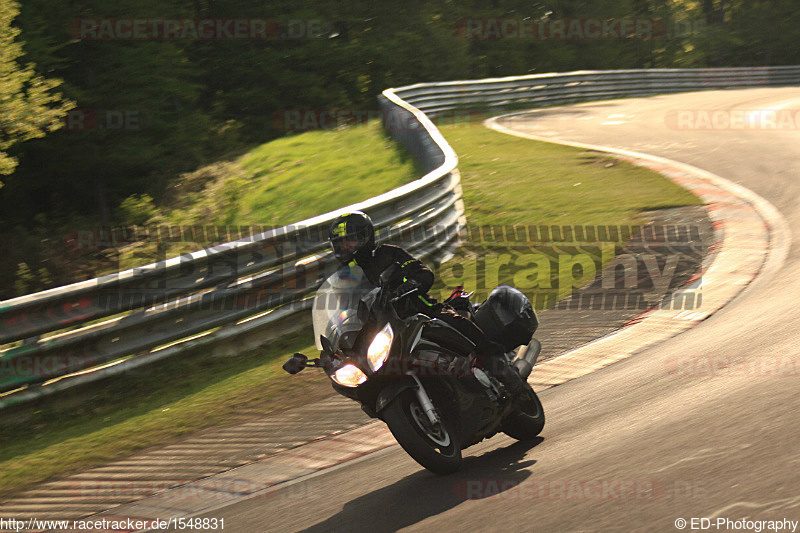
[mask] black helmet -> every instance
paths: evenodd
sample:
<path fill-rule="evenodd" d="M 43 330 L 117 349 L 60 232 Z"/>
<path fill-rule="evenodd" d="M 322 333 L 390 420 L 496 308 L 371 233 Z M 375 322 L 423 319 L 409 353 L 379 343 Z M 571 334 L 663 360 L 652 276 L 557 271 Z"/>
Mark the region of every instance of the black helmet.
<path fill-rule="evenodd" d="M 341 263 L 348 263 L 357 255 L 372 251 L 375 247 L 375 237 L 374 226 L 369 216 L 359 210 L 341 215 L 334 220 L 330 228 L 329 237 L 334 254 Z"/>

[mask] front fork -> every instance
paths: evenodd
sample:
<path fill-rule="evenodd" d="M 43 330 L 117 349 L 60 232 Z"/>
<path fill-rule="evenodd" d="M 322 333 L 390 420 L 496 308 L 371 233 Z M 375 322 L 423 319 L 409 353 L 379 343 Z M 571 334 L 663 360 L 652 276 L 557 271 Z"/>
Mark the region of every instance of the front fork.
<path fill-rule="evenodd" d="M 362 402 L 362 408 L 370 417 L 381 417 L 380 414 L 386 406 L 394 400 L 404 389 L 413 389 L 426 416 L 430 422 L 434 425 L 441 422 L 441 419 L 427 392 L 416 374 L 409 371 L 406 375 L 412 378 L 413 384 L 407 381 L 403 382 L 398 382 L 388 386 L 381 391 L 376 401 L 374 410 L 368 408 Z"/>
<path fill-rule="evenodd" d="M 415 392 L 422 408 L 432 425 L 435 425 L 441 422 L 441 420 L 430 398 L 418 377 L 412 372 L 408 372 L 408 375 L 412 377 L 416 383 L 417 386 Z"/>

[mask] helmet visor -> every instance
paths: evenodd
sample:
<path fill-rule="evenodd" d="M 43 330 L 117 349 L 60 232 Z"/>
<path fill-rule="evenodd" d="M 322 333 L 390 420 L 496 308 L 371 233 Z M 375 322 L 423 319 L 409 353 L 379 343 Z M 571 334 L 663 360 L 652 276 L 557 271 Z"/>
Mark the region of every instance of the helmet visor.
<path fill-rule="evenodd" d="M 356 252 L 362 248 L 366 243 L 367 239 L 363 232 L 357 232 L 352 234 L 347 234 L 340 237 L 334 237 L 331 242 L 335 256 L 341 260 L 347 259 L 348 260 L 352 258 Z"/>

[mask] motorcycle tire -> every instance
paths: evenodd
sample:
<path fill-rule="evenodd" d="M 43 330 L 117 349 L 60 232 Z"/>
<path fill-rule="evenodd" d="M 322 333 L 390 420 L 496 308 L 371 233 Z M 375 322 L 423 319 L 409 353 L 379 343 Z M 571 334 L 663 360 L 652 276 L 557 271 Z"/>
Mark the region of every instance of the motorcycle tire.
<path fill-rule="evenodd" d="M 527 398 L 518 401 L 518 405 L 515 410 L 510 413 L 503 422 L 502 431 L 509 436 L 520 441 L 532 440 L 540 434 L 544 427 L 545 423 L 545 415 L 541 402 L 536 394 L 530 386 L 527 386 Z"/>
<path fill-rule="evenodd" d="M 458 471 L 462 462 L 461 448 L 452 425 L 443 420 L 438 427 L 433 427 L 425 414 L 413 389 L 405 389 L 384 409 L 383 418 L 394 437 L 404 450 L 417 462 L 430 471 L 440 475 L 446 475 Z"/>

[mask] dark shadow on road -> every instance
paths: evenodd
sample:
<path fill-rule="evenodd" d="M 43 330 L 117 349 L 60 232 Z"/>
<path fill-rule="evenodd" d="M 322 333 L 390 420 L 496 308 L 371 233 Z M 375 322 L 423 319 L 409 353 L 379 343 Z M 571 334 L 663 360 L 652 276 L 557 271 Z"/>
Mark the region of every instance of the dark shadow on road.
<path fill-rule="evenodd" d="M 528 442 L 518 442 L 504 448 L 497 449 L 476 457 L 465 458 L 462 470 L 452 475 L 440 477 L 423 470 L 414 473 L 389 486 L 349 501 L 339 513 L 302 531 L 309 533 L 319 533 L 339 530 L 372 532 L 395 531 L 415 524 L 453 508 L 470 499 L 481 499 L 502 493 L 524 482 L 533 473 L 525 469 L 535 464 L 536 460 L 525 460 L 526 453 L 544 440 L 538 438 Z"/>

